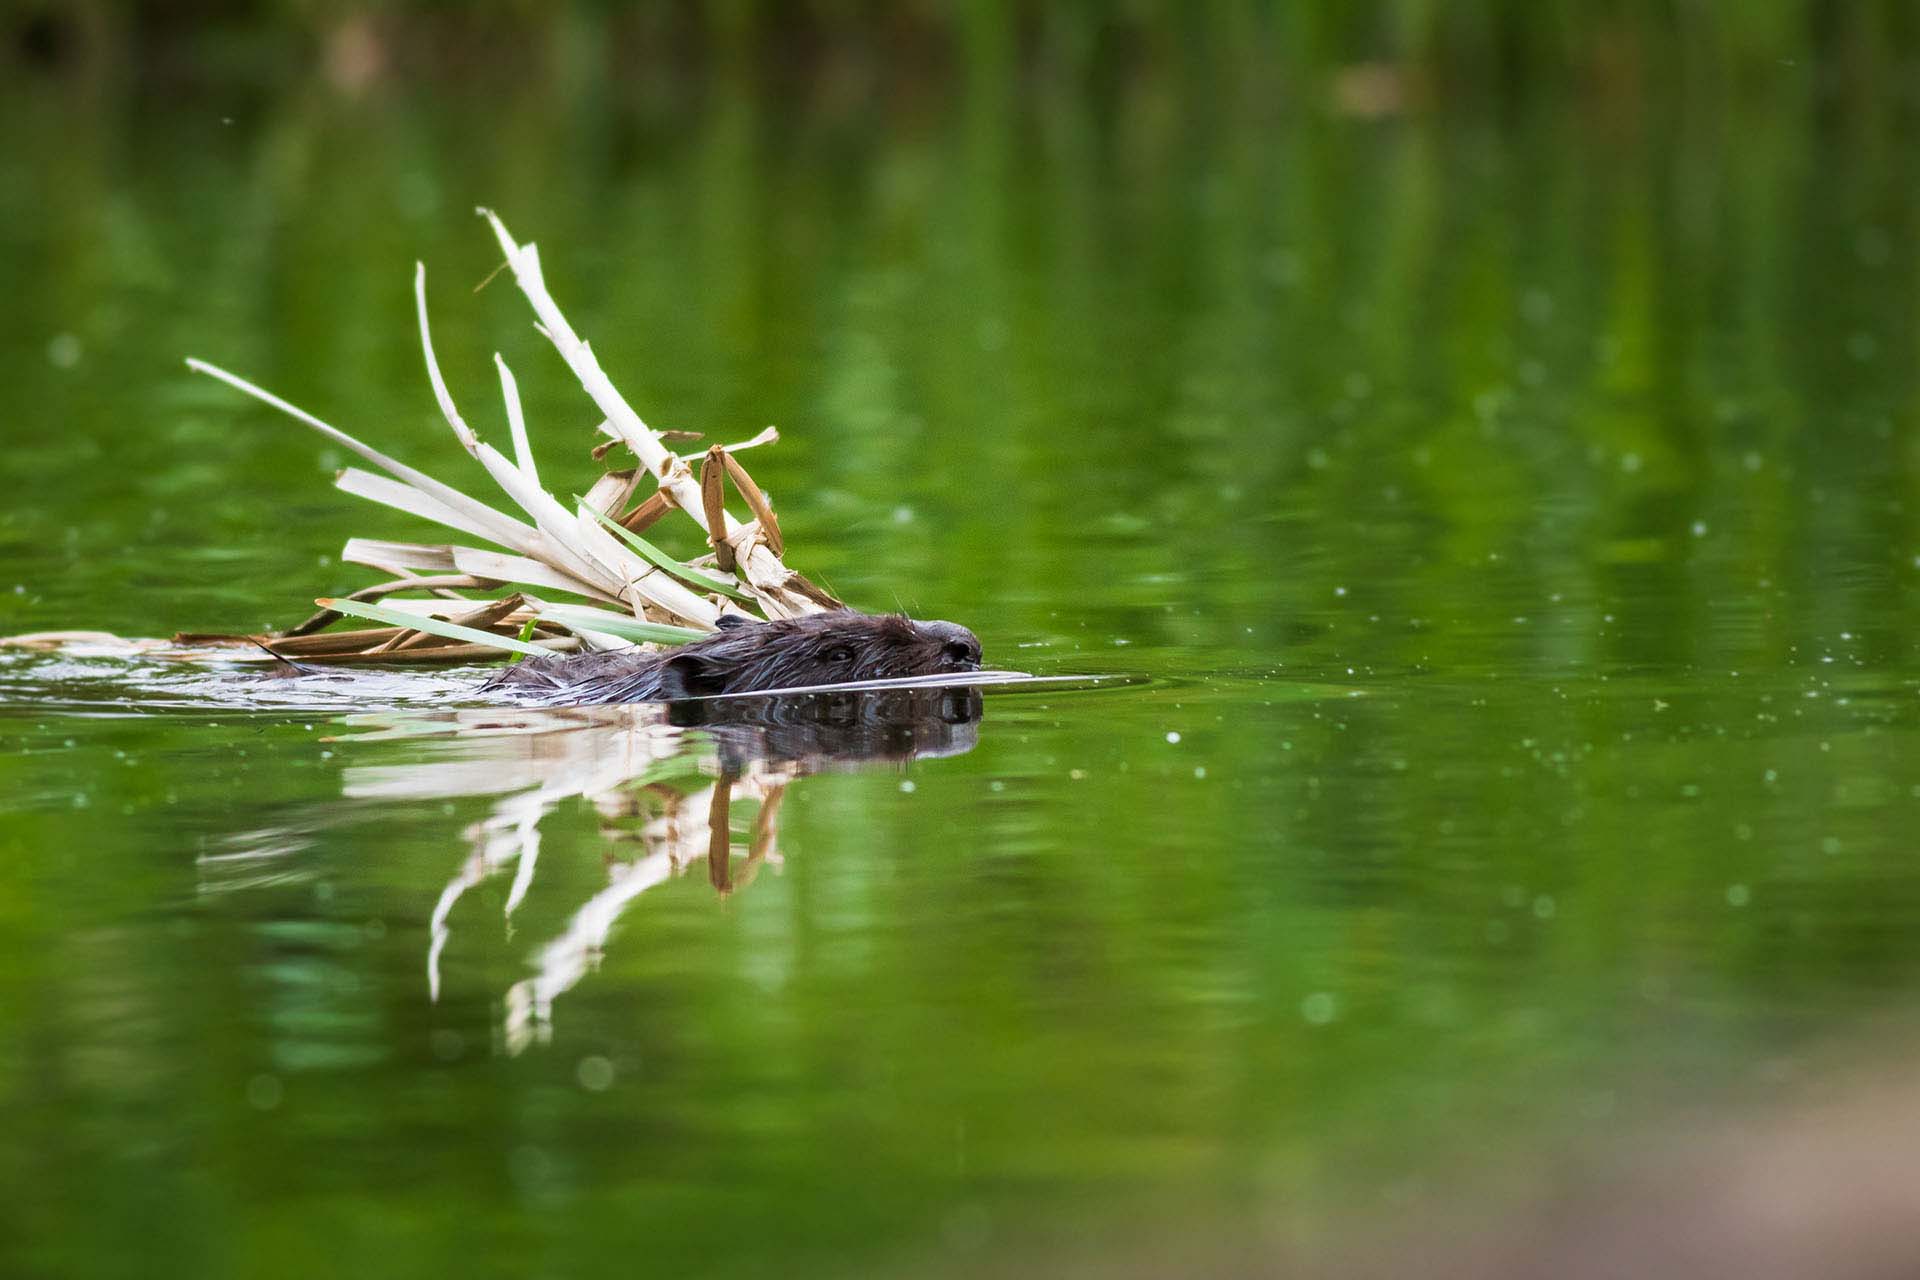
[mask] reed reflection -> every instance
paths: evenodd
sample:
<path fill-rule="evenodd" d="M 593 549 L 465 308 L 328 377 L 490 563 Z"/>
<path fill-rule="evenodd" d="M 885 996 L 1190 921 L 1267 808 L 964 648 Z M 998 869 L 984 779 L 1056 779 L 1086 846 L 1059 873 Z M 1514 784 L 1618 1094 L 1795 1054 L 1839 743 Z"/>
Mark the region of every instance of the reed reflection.
<path fill-rule="evenodd" d="M 553 1004 L 594 968 L 616 923 L 642 893 L 698 866 L 721 896 L 747 889 L 763 866 L 779 863 L 778 814 L 789 785 L 816 772 L 961 754 L 975 745 L 983 705 L 977 687 L 902 689 L 711 700 L 693 703 L 552 709 L 464 709 L 422 714 L 356 717 L 354 741 L 448 736 L 460 744 L 455 758 L 346 769 L 343 792 L 351 799 L 386 801 L 498 796 L 489 815 L 465 829 L 468 854 L 442 890 L 432 913 L 426 965 L 430 998 L 440 998 L 442 956 L 456 926 L 473 927 L 460 905 L 470 888 L 511 873 L 503 914 L 510 920 L 534 884 L 544 820 L 563 804 L 584 799 L 597 808 L 605 841 L 606 885 L 575 909 L 564 930 L 534 950 L 530 975 L 505 993 L 502 1045 L 511 1054 L 550 1037 Z"/>

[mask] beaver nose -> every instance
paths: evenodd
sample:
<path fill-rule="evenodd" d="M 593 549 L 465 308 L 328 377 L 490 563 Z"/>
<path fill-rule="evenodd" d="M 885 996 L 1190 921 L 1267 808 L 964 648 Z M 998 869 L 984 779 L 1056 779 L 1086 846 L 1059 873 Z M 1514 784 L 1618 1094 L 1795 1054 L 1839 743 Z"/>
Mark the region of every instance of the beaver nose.
<path fill-rule="evenodd" d="M 943 662 L 951 666 L 968 669 L 978 669 L 981 660 L 982 649 L 979 641 L 969 629 L 944 620 L 918 624 L 930 637 L 940 643 Z"/>

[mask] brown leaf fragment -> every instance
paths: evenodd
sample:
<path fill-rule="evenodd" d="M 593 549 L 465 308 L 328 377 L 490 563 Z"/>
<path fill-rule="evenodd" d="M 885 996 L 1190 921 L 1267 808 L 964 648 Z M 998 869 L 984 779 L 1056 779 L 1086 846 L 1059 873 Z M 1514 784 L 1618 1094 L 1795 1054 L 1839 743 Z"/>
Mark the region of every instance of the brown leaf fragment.
<path fill-rule="evenodd" d="M 726 516 L 724 504 L 725 463 L 726 455 L 723 447 L 713 446 L 708 452 L 701 468 L 701 480 L 703 507 L 711 544 L 714 548 L 717 566 L 724 572 L 733 572 L 737 560 L 732 547 L 726 540 Z"/>
<path fill-rule="evenodd" d="M 629 531 L 638 534 L 643 532 L 661 519 L 668 512 L 675 508 L 665 490 L 657 490 L 625 515 L 619 518 L 618 523 Z"/>
<path fill-rule="evenodd" d="M 460 626 L 506 634 L 518 631 L 518 624 L 504 628 L 496 625 L 522 609 L 528 602 L 523 594 L 515 593 L 499 600 L 487 602 L 475 609 L 462 613 L 450 613 L 446 620 Z M 375 651 L 386 653 L 440 647 L 462 642 L 428 632 L 417 631 L 395 638 Z"/>
<path fill-rule="evenodd" d="M 413 629 L 394 626 L 328 632 L 295 637 L 267 637 L 282 656 L 301 659 L 315 659 L 346 654 L 371 652 Z"/>
<path fill-rule="evenodd" d="M 453 643 L 442 646 L 406 650 L 401 653 L 349 652 L 306 656 L 301 660 L 322 665 L 349 665 L 391 663 L 490 662 L 499 660 L 504 654 L 497 648 L 475 644 Z M 576 639 L 569 638 L 548 643 L 544 646 L 557 653 L 572 652 L 580 647 Z"/>
<path fill-rule="evenodd" d="M 784 590 L 791 591 L 829 610 L 840 610 L 848 608 L 844 603 L 797 572 L 791 572 L 781 585 Z"/>
<path fill-rule="evenodd" d="M 721 454 L 729 476 L 759 521 L 763 540 L 776 557 L 784 556 L 784 541 L 768 499 L 743 466 L 732 454 L 723 450 Z"/>

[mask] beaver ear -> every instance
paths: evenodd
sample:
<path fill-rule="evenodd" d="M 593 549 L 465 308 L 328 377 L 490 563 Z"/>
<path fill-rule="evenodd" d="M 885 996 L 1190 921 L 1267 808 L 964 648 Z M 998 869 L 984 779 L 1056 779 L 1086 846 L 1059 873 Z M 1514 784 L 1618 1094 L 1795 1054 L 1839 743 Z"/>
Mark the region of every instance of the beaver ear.
<path fill-rule="evenodd" d="M 665 701 L 717 695 L 725 691 L 725 673 L 721 665 L 705 655 L 693 653 L 680 653 L 667 660 L 660 669 L 660 695 Z"/>
<path fill-rule="evenodd" d="M 716 628 L 721 631 L 729 631 L 759 625 L 764 625 L 757 620 L 741 614 L 723 614 L 716 619 L 715 624 Z"/>

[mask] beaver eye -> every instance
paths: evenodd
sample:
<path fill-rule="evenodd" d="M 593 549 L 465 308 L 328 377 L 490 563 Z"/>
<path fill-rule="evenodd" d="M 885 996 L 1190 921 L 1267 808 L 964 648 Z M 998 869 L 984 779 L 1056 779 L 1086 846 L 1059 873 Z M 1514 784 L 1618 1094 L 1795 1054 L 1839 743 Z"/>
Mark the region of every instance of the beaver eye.
<path fill-rule="evenodd" d="M 944 656 L 948 661 L 956 663 L 967 663 L 976 662 L 980 659 L 978 651 L 974 646 L 961 642 L 951 642 L 944 646 Z"/>
<path fill-rule="evenodd" d="M 850 662 L 853 656 L 852 649 L 845 645 L 835 645 L 827 650 L 824 656 L 826 661 L 833 663 L 842 664 Z"/>

